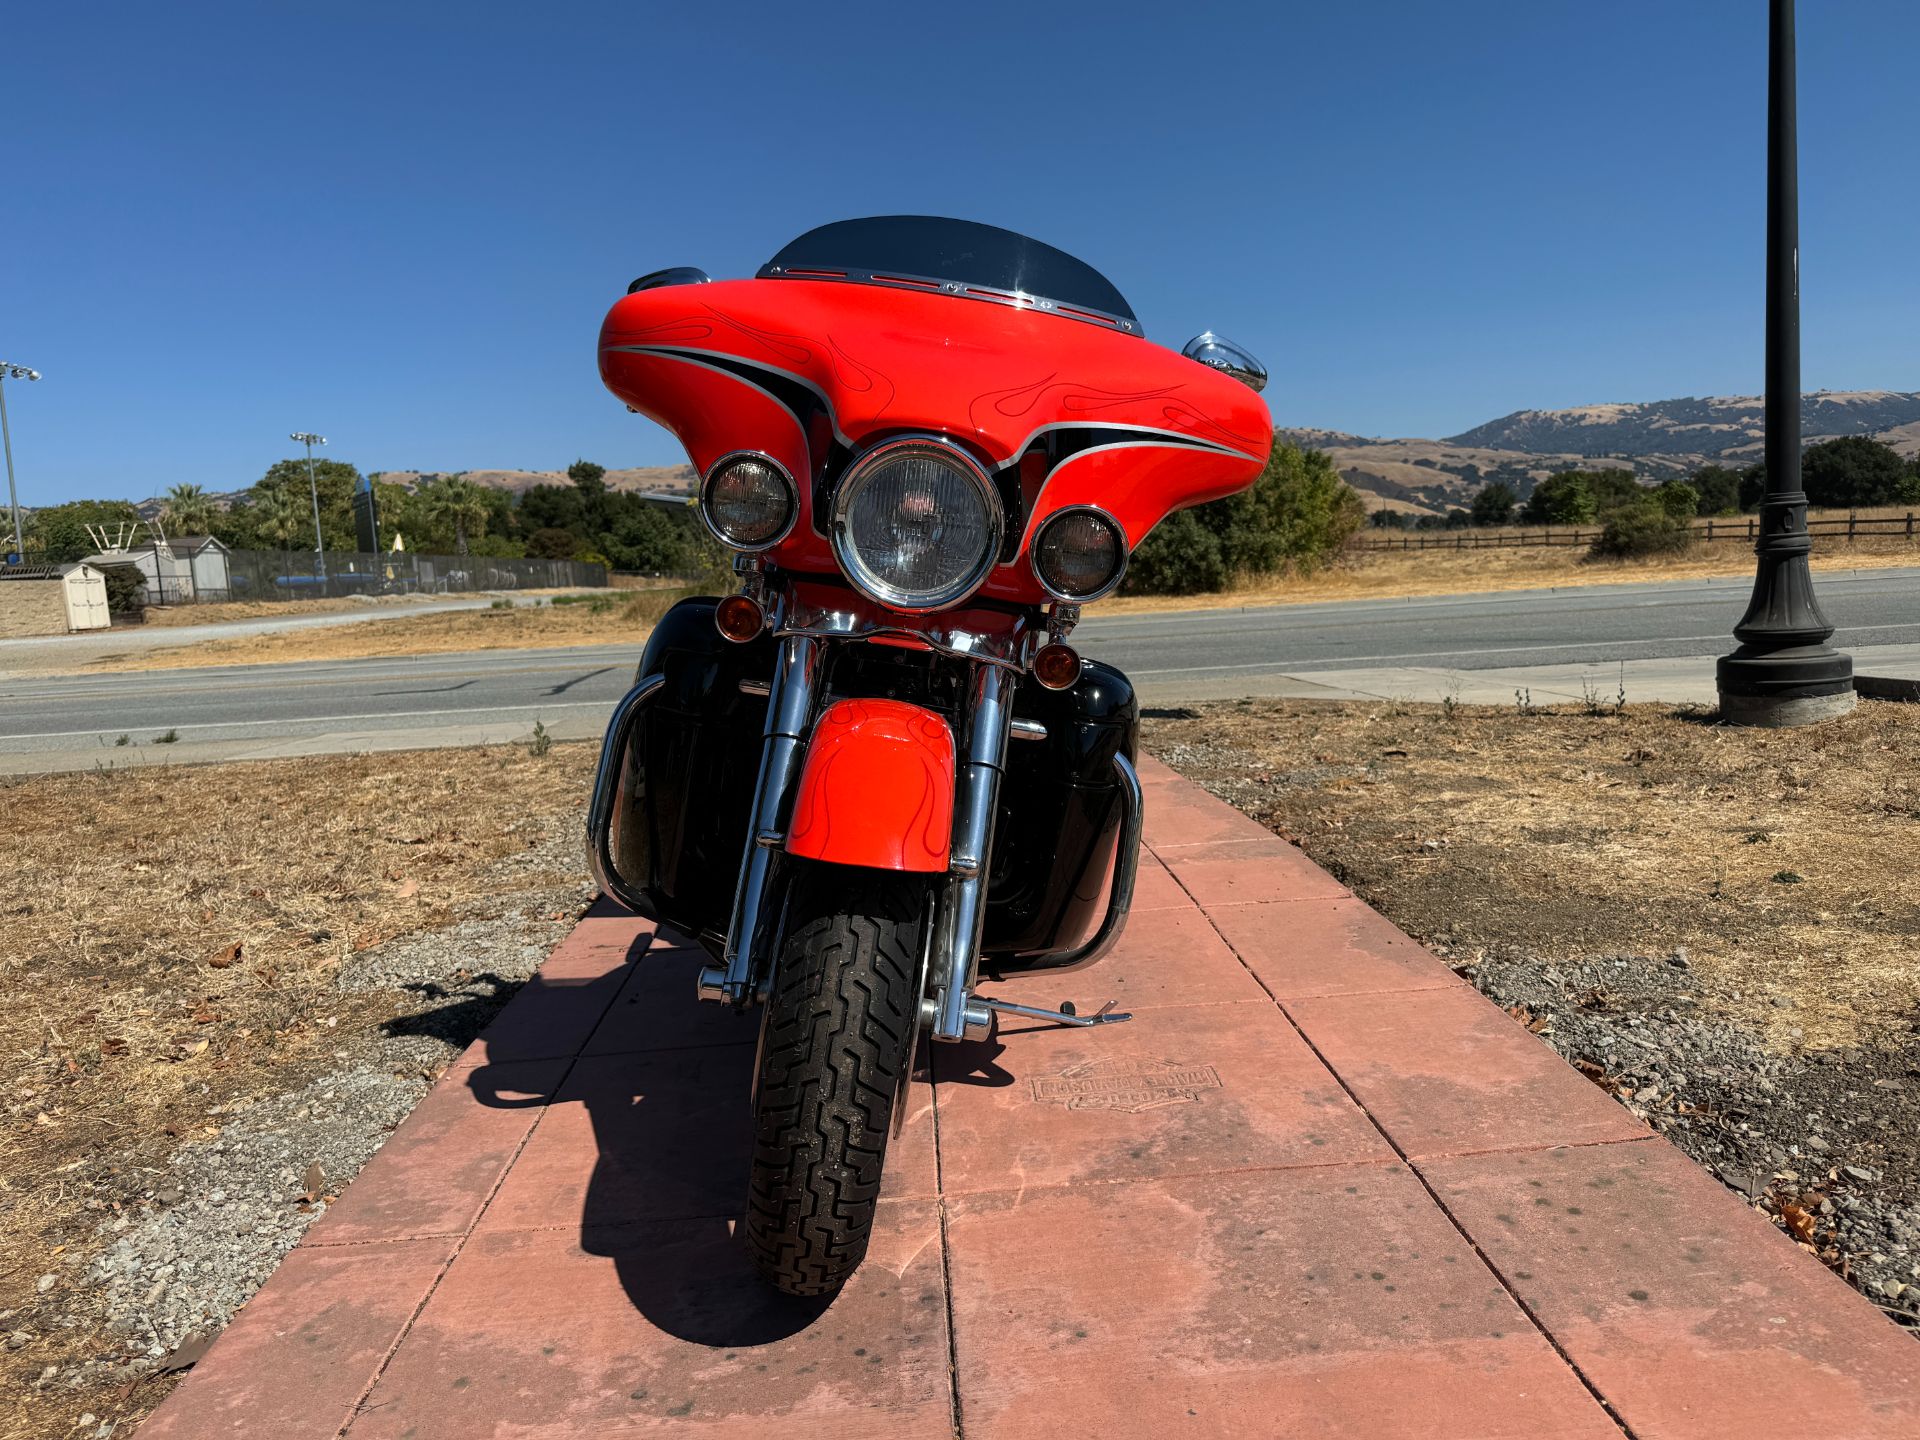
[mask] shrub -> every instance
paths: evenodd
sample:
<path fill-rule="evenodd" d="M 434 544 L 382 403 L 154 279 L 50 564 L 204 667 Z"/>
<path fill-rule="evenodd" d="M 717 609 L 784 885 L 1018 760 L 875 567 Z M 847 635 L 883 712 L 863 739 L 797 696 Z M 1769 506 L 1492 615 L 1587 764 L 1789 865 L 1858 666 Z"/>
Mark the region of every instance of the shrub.
<path fill-rule="evenodd" d="M 1698 513 L 1701 499 L 1699 491 L 1690 483 L 1675 480 L 1664 483 L 1655 490 L 1654 497 L 1659 506 L 1668 516 L 1677 520 L 1690 519 Z"/>
<path fill-rule="evenodd" d="M 1588 553 L 1594 558 L 1630 558 L 1682 551 L 1692 544 L 1691 508 L 1684 517 L 1670 513 L 1658 500 L 1647 500 L 1638 505 L 1620 508 L 1608 517 L 1600 535 L 1592 542 Z"/>
<path fill-rule="evenodd" d="M 1587 477 L 1579 472 L 1565 472 L 1547 477 L 1538 483 L 1522 508 L 1520 517 L 1527 524 L 1579 524 L 1592 522 L 1597 516 L 1597 503 Z"/>
<path fill-rule="evenodd" d="M 1474 498 L 1470 511 L 1473 524 L 1477 526 L 1502 526 L 1511 522 L 1517 501 L 1514 491 L 1504 482 L 1496 481 L 1484 487 Z"/>
<path fill-rule="evenodd" d="M 1174 513 L 1161 522 L 1132 553 L 1126 585 L 1129 592 L 1153 594 L 1190 594 L 1223 589 L 1229 579 L 1219 540 L 1191 510 Z"/>

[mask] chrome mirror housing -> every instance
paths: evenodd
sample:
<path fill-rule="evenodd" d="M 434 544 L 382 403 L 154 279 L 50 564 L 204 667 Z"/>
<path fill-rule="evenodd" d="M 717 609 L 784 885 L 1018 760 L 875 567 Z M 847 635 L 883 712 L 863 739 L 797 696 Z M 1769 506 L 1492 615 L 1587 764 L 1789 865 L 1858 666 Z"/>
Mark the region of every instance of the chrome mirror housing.
<path fill-rule="evenodd" d="M 1260 393 L 1268 381 L 1267 369 L 1245 349 L 1211 331 L 1206 331 L 1190 340 L 1182 349 L 1183 356 L 1221 371 Z"/>
<path fill-rule="evenodd" d="M 711 283 L 711 277 L 696 267 L 681 266 L 664 269 L 646 274 L 632 282 L 627 293 L 632 294 L 651 289 L 682 285 Z"/>

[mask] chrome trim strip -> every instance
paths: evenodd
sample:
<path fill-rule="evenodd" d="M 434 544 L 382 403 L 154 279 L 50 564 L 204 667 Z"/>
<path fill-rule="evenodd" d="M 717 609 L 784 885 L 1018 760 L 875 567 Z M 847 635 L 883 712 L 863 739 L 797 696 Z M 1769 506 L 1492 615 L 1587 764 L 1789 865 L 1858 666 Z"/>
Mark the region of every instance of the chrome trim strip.
<path fill-rule="evenodd" d="M 697 510 L 703 525 L 719 544 L 742 555 L 755 555 L 770 549 L 785 540 L 797 524 L 801 509 L 799 490 L 789 469 L 774 457 L 758 449 L 738 449 L 726 453 L 713 462 L 701 480 Z M 726 536 L 712 519 L 709 502 L 712 485 L 726 467 L 741 459 L 751 459 L 769 466 L 781 477 L 787 487 L 789 510 L 785 523 L 774 538 L 748 546 Z"/>
<path fill-rule="evenodd" d="M 853 611 L 818 609 L 793 603 L 775 628 L 776 637 L 795 635 L 834 640 L 858 640 L 884 636 L 898 636 L 924 642 L 934 651 L 952 658 L 1020 670 L 1025 665 L 1025 626 L 1017 625 L 1005 635 L 985 635 L 955 627 L 933 625 L 923 628 L 910 625 L 886 623 Z"/>
<path fill-rule="evenodd" d="M 810 266 L 794 269 L 768 264 L 756 272 L 756 279 L 782 279 L 869 285 L 987 302 L 1052 314 L 1136 336 L 1145 334 L 1138 320 L 1029 293 L 938 278 L 833 266 Z"/>
<path fill-rule="evenodd" d="M 988 858 L 991 854 L 995 814 L 1011 725 L 1012 682 L 1001 668 L 985 665 L 976 670 L 975 691 L 970 709 L 966 755 L 956 785 L 950 877 L 937 905 L 932 968 L 935 990 L 932 1038 L 953 1043 L 980 1032 L 981 1008 L 970 1003 L 977 978 L 981 938 L 985 918 Z"/>
<path fill-rule="evenodd" d="M 1018 974 L 1057 974 L 1085 968 L 1105 956 L 1117 941 L 1130 913 L 1136 879 L 1144 816 L 1144 794 L 1134 766 L 1124 754 L 1116 754 L 1113 761 L 1122 797 L 1122 819 L 1107 910 L 1094 934 L 1082 946 L 1054 955 L 1021 960 Z"/>
<path fill-rule="evenodd" d="M 786 808 L 800 765 L 820 663 L 820 644 L 809 637 L 793 636 L 783 639 L 772 679 L 763 732 L 763 745 L 754 797 L 752 825 L 742 859 L 721 965 L 703 967 L 696 981 L 699 998 L 741 1005 L 750 1001 L 770 977 L 773 956 L 766 954 L 769 924 L 765 904 L 785 833 Z"/>
<path fill-rule="evenodd" d="M 611 828 L 620 780 L 621 763 L 633 730 L 641 714 L 665 683 L 665 675 L 652 675 L 638 681 L 616 705 L 607 728 L 596 767 L 595 779 L 586 824 L 587 853 L 590 872 L 602 892 L 634 913 L 658 919 L 643 893 L 628 886 L 618 873 L 611 855 Z"/>

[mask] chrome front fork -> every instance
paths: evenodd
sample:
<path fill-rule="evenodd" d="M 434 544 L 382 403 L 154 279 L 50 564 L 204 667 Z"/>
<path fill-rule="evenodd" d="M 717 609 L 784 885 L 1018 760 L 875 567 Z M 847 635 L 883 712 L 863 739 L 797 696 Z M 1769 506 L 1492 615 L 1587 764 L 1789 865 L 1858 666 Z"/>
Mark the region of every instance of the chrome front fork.
<path fill-rule="evenodd" d="M 759 772 L 756 784 L 750 841 L 742 861 L 725 942 L 723 965 L 703 967 L 697 980 L 700 998 L 740 1005 L 753 999 L 760 977 L 755 974 L 755 959 L 768 953 L 773 918 L 768 913 L 772 871 L 785 837 L 788 816 L 785 811 L 800 766 L 820 668 L 820 641 L 803 635 L 782 639 L 769 691 Z"/>
<path fill-rule="evenodd" d="M 966 749 L 956 783 L 949 877 L 940 895 L 936 912 L 930 974 L 932 985 L 928 1031 L 934 1040 L 952 1042 L 984 1036 L 991 1024 L 991 1011 L 974 999 L 998 797 L 1011 727 L 1012 684 L 1006 671 L 996 665 L 981 665 L 976 671 L 967 728 Z"/>

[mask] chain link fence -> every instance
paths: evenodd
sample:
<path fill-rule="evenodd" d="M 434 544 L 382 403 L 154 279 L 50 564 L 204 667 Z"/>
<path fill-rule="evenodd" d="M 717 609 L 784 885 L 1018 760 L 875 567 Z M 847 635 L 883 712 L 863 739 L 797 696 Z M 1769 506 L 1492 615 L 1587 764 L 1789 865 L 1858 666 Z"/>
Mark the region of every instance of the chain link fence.
<path fill-rule="evenodd" d="M 609 578 L 603 565 L 570 561 L 397 553 L 229 551 L 209 548 L 192 555 L 146 554 L 139 548 L 126 553 L 146 578 L 144 604 L 175 605 L 245 600 L 274 601 L 361 595 L 455 594 L 499 590 L 606 587 Z"/>

